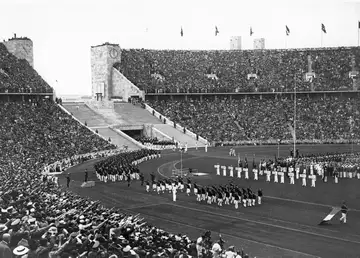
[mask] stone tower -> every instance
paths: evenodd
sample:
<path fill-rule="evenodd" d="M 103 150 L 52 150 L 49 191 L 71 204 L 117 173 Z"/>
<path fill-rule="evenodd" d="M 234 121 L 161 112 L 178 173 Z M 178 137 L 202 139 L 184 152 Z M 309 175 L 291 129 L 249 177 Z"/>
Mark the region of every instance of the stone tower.
<path fill-rule="evenodd" d="M 144 99 L 144 91 L 142 91 L 128 80 L 118 69 L 121 62 L 121 47 L 117 44 L 106 43 L 101 45 L 91 47 L 91 61 L 92 83 L 92 99 L 96 101 L 106 102 L 107 101 L 118 100 L 127 101 L 129 97 L 140 97 Z M 117 67 L 114 67 L 115 63 Z"/>
<path fill-rule="evenodd" d="M 91 61 L 92 83 L 92 97 L 96 99 L 96 98 L 100 98 L 103 100 L 111 100 L 112 92 L 112 73 L 113 65 L 121 61 L 121 50 L 119 45 L 115 44 L 105 43 L 106 44 L 91 47 Z"/>
<path fill-rule="evenodd" d="M 6 46 L 6 47 L 8 51 L 18 58 L 27 60 L 29 64 L 33 67 L 34 67 L 33 47 L 33 43 L 31 39 L 25 37 L 17 38 L 15 33 L 14 37 L 2 43 Z"/>

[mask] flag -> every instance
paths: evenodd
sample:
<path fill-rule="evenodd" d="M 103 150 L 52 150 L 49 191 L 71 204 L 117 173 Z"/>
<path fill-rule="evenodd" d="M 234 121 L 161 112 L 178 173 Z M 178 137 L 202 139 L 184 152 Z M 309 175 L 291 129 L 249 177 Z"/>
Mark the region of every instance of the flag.
<path fill-rule="evenodd" d="M 215 35 L 216 37 L 219 33 L 219 31 L 216 25 L 215 28 Z"/>
<path fill-rule="evenodd" d="M 331 211 L 319 224 L 320 225 L 324 224 L 330 221 L 341 209 L 340 207 L 333 207 Z"/>
<path fill-rule="evenodd" d="M 254 33 L 252 29 L 252 27 L 250 27 L 250 35 L 251 37 Z"/>
<path fill-rule="evenodd" d="M 183 36 L 183 28 L 181 26 L 181 29 L 180 34 L 182 38 Z"/>
<path fill-rule="evenodd" d="M 286 35 L 289 36 L 290 32 L 290 30 L 286 24 Z"/>
<path fill-rule="evenodd" d="M 323 24 L 321 24 L 321 28 L 324 33 L 328 33 L 326 31 L 325 25 Z"/>
<path fill-rule="evenodd" d="M 360 30 L 360 21 L 358 21 L 358 27 Z"/>

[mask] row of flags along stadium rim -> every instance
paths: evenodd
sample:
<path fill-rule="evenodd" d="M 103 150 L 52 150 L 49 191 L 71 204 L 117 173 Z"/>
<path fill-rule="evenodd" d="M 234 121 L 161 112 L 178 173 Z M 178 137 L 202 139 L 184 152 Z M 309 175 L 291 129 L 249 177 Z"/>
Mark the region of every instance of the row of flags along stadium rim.
<path fill-rule="evenodd" d="M 285 26 L 285 32 L 286 36 L 289 36 L 290 34 L 290 30 L 288 26 L 286 24 Z M 326 34 L 327 34 L 327 31 L 325 26 L 322 22 L 321 25 L 321 31 Z M 217 26 L 215 26 L 215 36 L 217 36 L 220 32 Z M 180 34 L 182 38 L 184 35 L 184 31 L 182 25 L 181 27 Z M 254 33 L 253 29 L 252 28 L 251 26 L 250 29 L 250 35 L 251 37 Z M 360 21 L 358 21 L 358 29 L 360 29 Z M 147 30 L 148 32 L 148 29 Z"/>

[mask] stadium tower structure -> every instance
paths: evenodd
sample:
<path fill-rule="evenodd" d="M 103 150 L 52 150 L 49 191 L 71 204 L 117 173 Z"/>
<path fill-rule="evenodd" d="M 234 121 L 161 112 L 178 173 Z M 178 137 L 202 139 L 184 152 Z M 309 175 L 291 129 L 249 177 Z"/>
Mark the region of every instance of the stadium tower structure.
<path fill-rule="evenodd" d="M 3 42 L 3 43 L 6 47 L 8 51 L 19 59 L 23 59 L 27 60 L 30 65 L 34 68 L 33 44 L 32 40 L 26 37 L 17 37 L 14 33 L 14 37 L 8 40 Z"/>
<path fill-rule="evenodd" d="M 87 122 L 93 129 L 98 131 L 103 137 L 110 138 L 116 146 L 132 149 L 144 148 L 146 146 L 133 139 L 139 137 L 156 138 L 161 141 L 175 141 L 183 145 L 187 144 L 187 147 L 204 146 L 207 141 L 191 132 L 178 125 L 177 126 L 167 118 L 157 112 L 147 105 L 142 103 L 145 98 L 145 92 L 135 85 L 122 74 L 120 70 L 122 54 L 122 50 L 119 44 L 107 43 L 91 47 L 91 67 L 92 89 L 91 99 L 87 101 L 82 100 L 81 103 L 75 103 L 63 102 L 65 108 L 82 122 Z"/>

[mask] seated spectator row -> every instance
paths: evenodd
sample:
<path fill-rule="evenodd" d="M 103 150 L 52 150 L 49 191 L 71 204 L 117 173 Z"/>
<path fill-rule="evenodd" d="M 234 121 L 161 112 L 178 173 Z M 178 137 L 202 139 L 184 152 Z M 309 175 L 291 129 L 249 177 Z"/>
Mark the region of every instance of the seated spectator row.
<path fill-rule="evenodd" d="M 201 136 L 214 143 L 243 141 L 258 142 L 264 143 L 268 140 L 279 141 L 292 141 L 292 135 L 294 112 L 294 100 L 286 98 L 261 98 L 255 96 L 238 100 L 226 98 L 219 98 L 215 100 L 207 100 L 202 101 L 194 100 L 183 101 L 175 100 L 152 101 L 147 104 L 174 122 Z M 360 106 L 357 98 L 323 97 L 314 98 L 301 97 L 296 100 L 296 140 L 325 142 L 341 140 L 346 140 L 350 141 L 360 139 Z"/>
<path fill-rule="evenodd" d="M 23 59 L 19 59 L 12 54 L 8 52 L 8 51 L 4 44 L 0 43 L 0 93 L 52 93 L 53 90 L 41 77 L 30 65 L 27 61 Z"/>
<path fill-rule="evenodd" d="M 170 234 L 147 223 L 140 217 L 123 214 L 115 209 L 108 209 L 95 202 L 58 188 L 52 180 L 42 180 L 41 172 L 45 166 L 66 158 L 88 153 L 96 153 L 103 150 L 113 150 L 115 147 L 96 135 L 73 119 L 55 104 L 49 101 L 35 103 L 0 103 L 0 113 L 1 117 L 0 138 L 1 145 L 0 156 L 0 231 L 1 249 L 5 257 L 74 257 L 113 257 L 160 257 L 199 256 L 196 246 L 196 242 L 183 235 Z M 126 164 L 139 158 L 159 151 L 149 150 L 141 150 L 134 153 L 122 153 L 106 159 L 99 163 L 98 168 L 111 169 Z M 211 247 L 219 254 L 221 249 L 218 243 L 212 245 L 207 233 L 197 240 L 198 244 L 209 247 L 202 249 L 203 257 L 212 257 Z M 234 252 L 235 257 L 241 257 Z"/>
<path fill-rule="evenodd" d="M 135 85 L 149 93 L 188 92 L 269 92 L 274 91 L 279 92 L 292 91 L 296 83 L 298 91 L 322 91 L 353 90 L 353 80 L 349 78 L 349 71 L 359 70 L 360 64 L 360 47 L 348 48 L 272 50 L 216 51 L 155 50 L 136 49 L 122 50 L 121 62 L 114 65 L 121 72 Z M 304 80 L 305 74 L 311 70 L 317 75 L 311 83 Z"/>

